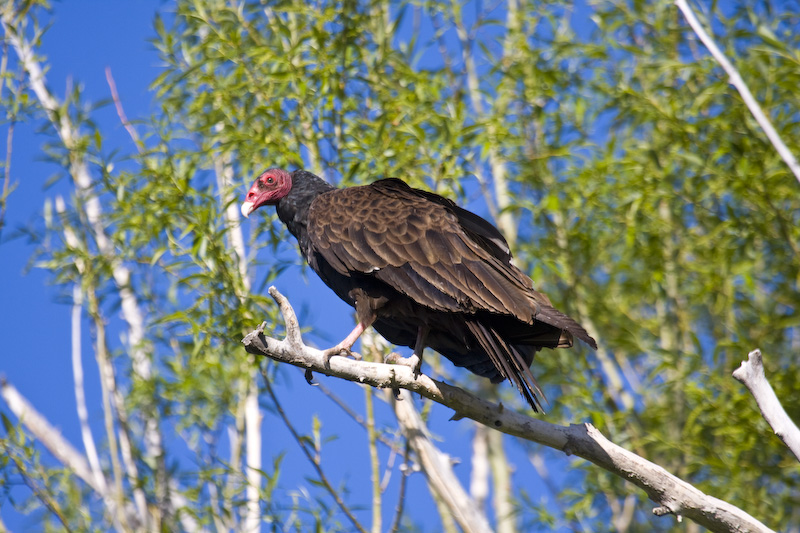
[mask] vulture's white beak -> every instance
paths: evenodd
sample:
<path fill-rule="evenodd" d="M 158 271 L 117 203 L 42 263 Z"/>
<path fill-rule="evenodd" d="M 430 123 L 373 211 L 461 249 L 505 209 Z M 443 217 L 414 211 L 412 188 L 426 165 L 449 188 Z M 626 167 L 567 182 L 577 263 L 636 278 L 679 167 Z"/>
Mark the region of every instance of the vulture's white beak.
<path fill-rule="evenodd" d="M 246 201 L 242 203 L 241 207 L 241 211 L 242 215 L 246 218 L 248 218 L 249 214 L 254 210 L 254 203 L 252 202 Z"/>

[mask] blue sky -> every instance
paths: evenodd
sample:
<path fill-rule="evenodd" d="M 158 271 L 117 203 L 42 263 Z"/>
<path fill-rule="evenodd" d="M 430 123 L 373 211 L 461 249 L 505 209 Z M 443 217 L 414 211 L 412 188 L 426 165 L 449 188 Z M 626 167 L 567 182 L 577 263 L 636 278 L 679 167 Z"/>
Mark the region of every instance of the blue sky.
<path fill-rule="evenodd" d="M 44 201 L 58 194 L 70 195 L 71 185 L 64 179 L 45 190 L 45 183 L 58 172 L 57 167 L 43 161 L 42 144 L 50 140 L 49 136 L 38 134 L 44 121 L 38 120 L 32 123 L 21 123 L 16 126 L 11 164 L 11 179 L 16 188 L 8 198 L 6 222 L 0 245 L 0 325 L 5 340 L 0 352 L 0 371 L 52 420 L 63 420 L 74 413 L 69 352 L 70 306 L 60 300 L 65 291 L 50 284 L 49 276 L 43 270 L 27 268 L 37 247 L 19 235 L 19 228 L 26 226 L 41 227 Z M 50 90 L 62 99 L 68 82 L 83 85 L 88 101 L 108 98 L 109 94 L 104 68 L 110 65 L 128 113 L 132 116 L 147 116 L 150 104 L 149 82 L 158 70 L 158 59 L 147 42 L 152 18 L 160 2 L 147 0 L 134 3 L 110 2 L 70 2 L 69 7 L 58 2 L 54 7 L 52 25 L 43 38 L 41 50 L 49 67 L 46 75 Z M 125 133 L 111 106 L 106 106 L 95 115 L 112 144 L 126 143 Z M 120 31 L 120 19 L 125 19 L 125 31 Z"/>
<path fill-rule="evenodd" d="M 10 176 L 18 188 L 10 195 L 0 249 L 0 330 L 4 339 L 0 352 L 0 372 L 78 448 L 82 449 L 75 409 L 70 352 L 70 321 L 69 288 L 54 286 L 48 274 L 30 265 L 37 246 L 19 235 L 19 228 L 29 226 L 41 228 L 44 200 L 59 194 L 69 195 L 72 185 L 64 178 L 45 190 L 45 184 L 59 169 L 42 160 L 41 146 L 50 139 L 38 132 L 44 121 L 17 125 Z M 151 112 L 152 94 L 147 87 L 159 72 L 159 59 L 147 40 L 153 36 L 152 20 L 163 1 L 141 0 L 134 2 L 67 2 L 53 4 L 52 26 L 44 36 L 40 50 L 48 67 L 48 87 L 61 99 L 69 83 L 82 85 L 86 102 L 110 98 L 104 70 L 110 66 L 128 116 L 132 119 L 147 117 Z M 350 502 L 364 506 L 359 515 L 364 523 L 369 524 L 368 465 L 360 459 L 367 454 L 365 434 L 316 389 L 309 389 L 298 370 L 289 367 L 282 372 L 286 379 L 283 401 L 298 399 L 288 406 L 302 431 L 309 431 L 313 413 L 318 413 L 327 435 L 337 434 L 338 438 L 326 447 L 325 453 L 345 457 L 356 456 L 356 460 L 329 461 L 330 475 L 338 483 L 347 483 L 353 493 Z M 275 283 L 299 309 L 309 309 L 303 320 L 315 325 L 315 334 L 308 339 L 324 346 L 339 340 L 353 327 L 352 310 L 338 299 L 309 271 L 306 284 L 298 282 L 300 267 L 281 276 Z M 264 413 L 264 468 L 271 464 L 275 451 L 288 450 L 281 484 L 288 489 L 303 485 L 310 471 L 304 459 L 275 415 Z M 440 447 L 463 463 L 455 470 L 468 488 L 471 427 L 468 421 L 448 422 L 452 412 L 434 407 L 429 424 L 444 440 Z M 102 414 L 97 376 L 88 324 L 84 323 L 83 355 L 89 413 L 95 427 L 101 428 Z M 92 114 L 105 135 L 104 143 L 130 151 L 130 141 L 112 106 L 108 105 Z M 515 442 L 506 446 L 525 480 L 524 487 L 535 502 L 546 497 L 534 469 L 526 463 L 524 448 Z M 432 519 L 425 529 L 435 530 L 435 511 L 421 474 L 411 478 L 408 494 L 417 494 L 413 501 L 417 520 L 429 513 Z M 19 515 L 7 502 L 0 501 L 0 517 L 14 531 L 38 530 L 35 517 Z M 363 412 L 363 390 L 356 386 L 320 376 L 316 378 Z M 395 500 L 391 491 L 385 502 L 385 522 L 391 521 Z M 378 402 L 383 420 L 392 420 L 388 406 Z M 389 454 L 383 448 L 380 459 L 385 466 Z M 271 211 L 260 213 L 255 216 L 272 216 Z M 15 496 L 27 495 L 17 489 Z"/>
<path fill-rule="evenodd" d="M 75 407 L 70 350 L 70 306 L 64 298 L 66 289 L 52 285 L 50 275 L 37 268 L 29 268 L 37 246 L 19 235 L 19 229 L 26 226 L 41 228 L 44 200 L 59 194 L 69 195 L 71 187 L 67 180 L 61 180 L 45 191 L 44 185 L 59 169 L 43 160 L 42 144 L 52 139 L 39 133 L 43 120 L 16 125 L 11 163 L 11 179 L 16 188 L 8 199 L 5 227 L 0 242 L 0 330 L 4 339 L 0 352 L 0 372 L 78 448 L 82 450 Z M 45 35 L 39 51 L 50 68 L 46 73 L 49 89 L 62 99 L 69 83 L 83 85 L 88 100 L 100 100 L 109 96 L 104 67 L 111 66 L 120 93 L 131 116 L 147 116 L 150 104 L 149 82 L 158 70 L 157 57 L 147 42 L 154 13 L 161 1 L 141 0 L 133 3 L 111 2 L 83 2 L 55 3 L 51 26 Z M 93 423 L 102 420 L 97 377 L 88 330 L 84 327 L 83 351 L 88 406 Z M 5 501 L 0 503 L 0 517 L 14 531 L 38 530 L 36 517 L 20 515 Z M 96 118 L 112 143 L 124 143 L 126 138 L 112 107 L 108 106 L 97 112 Z M 26 496 L 25 491 L 17 490 L 11 496 Z M 124 32 L 120 23 L 124 19 Z"/>

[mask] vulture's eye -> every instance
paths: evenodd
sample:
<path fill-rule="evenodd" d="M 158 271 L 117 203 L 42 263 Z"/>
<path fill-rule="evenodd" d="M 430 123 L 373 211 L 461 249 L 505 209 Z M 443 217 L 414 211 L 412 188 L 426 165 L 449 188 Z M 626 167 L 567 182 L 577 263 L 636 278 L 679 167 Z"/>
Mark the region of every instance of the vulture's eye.
<path fill-rule="evenodd" d="M 272 177 L 268 177 L 267 179 L 267 183 L 271 183 L 270 184 L 274 182 L 274 178 Z"/>

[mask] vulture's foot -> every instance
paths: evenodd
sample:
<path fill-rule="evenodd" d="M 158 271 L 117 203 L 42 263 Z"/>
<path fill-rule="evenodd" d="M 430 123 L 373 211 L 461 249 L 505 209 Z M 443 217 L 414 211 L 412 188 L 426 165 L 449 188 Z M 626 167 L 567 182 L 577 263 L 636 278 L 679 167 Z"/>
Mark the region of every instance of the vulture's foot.
<path fill-rule="evenodd" d="M 393 352 L 385 357 L 385 363 L 402 365 L 410 367 L 414 373 L 415 380 L 421 375 L 421 369 L 422 359 L 416 354 L 411 355 L 413 356 L 407 358 L 403 357 L 397 352 Z"/>
<path fill-rule="evenodd" d="M 331 348 L 324 350 L 322 353 L 326 363 L 330 362 L 331 357 L 336 356 L 351 357 L 356 360 L 361 360 L 361 356 L 357 353 L 352 351 L 351 348 L 339 344 Z"/>

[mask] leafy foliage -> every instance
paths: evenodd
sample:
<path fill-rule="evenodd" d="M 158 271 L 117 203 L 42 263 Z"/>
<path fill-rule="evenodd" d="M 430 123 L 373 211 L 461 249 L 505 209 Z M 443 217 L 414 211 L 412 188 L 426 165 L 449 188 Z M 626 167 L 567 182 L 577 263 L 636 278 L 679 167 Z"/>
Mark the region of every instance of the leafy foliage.
<path fill-rule="evenodd" d="M 239 431 L 255 365 L 239 355 L 238 340 L 248 326 L 277 317 L 262 288 L 297 258 L 244 265 L 232 251 L 235 224 L 224 214 L 255 173 L 268 166 L 304 167 L 344 186 L 392 175 L 447 195 L 495 218 L 514 248 L 519 262 L 558 305 L 584 323 L 602 346 L 596 355 L 572 351 L 543 352 L 533 365 L 550 398 L 552 420 L 591 421 L 614 440 L 712 494 L 781 529 L 800 524 L 800 469 L 763 421 L 751 399 L 729 375 L 746 352 L 757 346 L 768 355 L 769 373 L 779 398 L 791 399 L 800 375 L 792 354 L 799 338 L 800 198 L 796 183 L 722 73 L 670 3 L 596 1 L 578 8 L 558 2 L 511 2 L 495 5 L 425 2 L 227 2 L 220 0 L 178 0 L 155 19 L 153 44 L 165 66 L 153 83 L 157 112 L 137 127 L 147 132 L 126 155 L 107 151 L 76 90 L 62 109 L 82 129 L 75 145 L 51 144 L 48 153 L 70 174 L 76 154 L 90 161 L 94 185 L 49 214 L 48 243 L 40 262 L 59 284 L 77 283 L 86 294 L 96 336 L 120 303 L 113 272 L 120 262 L 131 270 L 130 286 L 149 317 L 143 349 L 154 367 L 151 377 L 138 376 L 130 348 L 108 342 L 117 374 L 122 376 L 131 432 L 141 441 L 148 418 L 181 435 L 195 464 L 169 462 L 169 476 L 193 503 L 191 511 L 203 526 L 230 527 L 245 513 L 241 441 L 224 460 L 220 448 L 227 427 Z M 789 3 L 713 3 L 704 17 L 785 140 L 800 139 L 797 13 Z M 672 529 L 674 522 L 653 520 L 645 497 L 611 475 L 543 451 L 554 470 L 569 466 L 569 474 L 552 487 L 558 506 L 530 500 L 519 472 L 516 525 L 598 531 Z M 281 486 L 282 450 L 263 471 L 263 520 L 295 529 L 346 530 L 348 523 L 317 477 L 309 477 L 310 493 Z M 76 491 L 56 492 L 66 484 L 52 469 L 46 472 L 19 431 L 8 425 L 2 444 L 23 463 L 0 459 L 0 473 L 35 474 L 64 512 L 63 519 L 79 530 L 103 514 Z M 261 221 L 248 236 L 249 261 L 262 258 L 259 247 L 282 247 L 283 230 Z M 30 117 L 32 97 L 21 81 L 2 103 L 8 122 Z M 91 194 L 104 201 L 103 228 L 113 242 L 114 255 L 103 252 L 84 206 Z M 148 501 L 160 501 L 165 467 L 137 460 Z M 35 7 L 18 17 L 20 31 L 32 31 L 23 22 L 44 15 Z M 317 427 L 303 442 L 321 452 Z M 502 402 L 520 407 L 518 398 L 506 387 Z M 178 528 L 179 517 L 163 516 L 163 529 Z"/>

